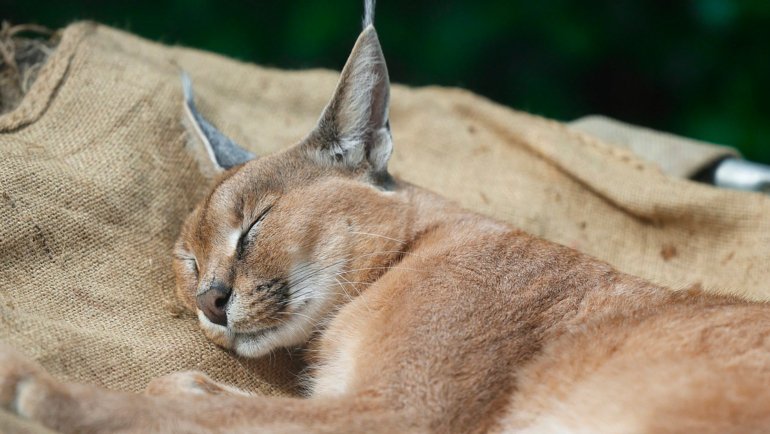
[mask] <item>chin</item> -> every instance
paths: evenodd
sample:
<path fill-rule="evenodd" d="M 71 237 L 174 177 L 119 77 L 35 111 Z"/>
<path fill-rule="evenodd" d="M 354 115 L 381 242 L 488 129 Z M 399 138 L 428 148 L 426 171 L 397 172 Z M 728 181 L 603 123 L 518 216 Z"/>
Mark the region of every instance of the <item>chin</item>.
<path fill-rule="evenodd" d="M 264 356 L 277 349 L 301 346 L 307 342 L 318 328 L 324 326 L 329 313 L 333 310 L 334 300 L 332 293 L 328 288 L 317 287 L 313 297 L 303 300 L 299 303 L 293 303 L 296 314 L 289 315 L 287 319 L 278 325 L 256 330 L 241 330 L 236 327 L 219 325 L 212 322 L 198 309 L 197 313 L 200 326 L 207 338 L 216 344 L 231 351 L 240 356 L 250 358 L 256 358 Z"/>
<path fill-rule="evenodd" d="M 254 358 L 264 356 L 276 349 L 281 348 L 299 346 L 307 342 L 313 331 L 312 327 L 308 326 L 295 326 L 287 324 L 277 327 L 270 328 L 259 332 L 253 333 L 242 333 L 236 334 L 231 348 L 238 355 L 243 357 Z"/>
<path fill-rule="evenodd" d="M 279 348 L 300 346 L 309 340 L 318 322 L 310 316 L 296 316 L 283 324 L 253 332 L 234 332 L 226 327 L 213 323 L 199 311 L 198 315 L 200 325 L 206 337 L 217 345 L 233 351 L 239 356 L 251 358 L 257 358 L 268 354 L 272 351 Z"/>
<path fill-rule="evenodd" d="M 244 357 L 254 358 L 264 356 L 276 349 L 300 346 L 308 342 L 312 335 L 319 327 L 324 325 L 326 318 L 332 304 L 330 297 L 318 297 L 306 303 L 298 314 L 290 316 L 288 320 L 277 326 L 253 332 L 235 334 L 231 346 L 235 353 Z"/>

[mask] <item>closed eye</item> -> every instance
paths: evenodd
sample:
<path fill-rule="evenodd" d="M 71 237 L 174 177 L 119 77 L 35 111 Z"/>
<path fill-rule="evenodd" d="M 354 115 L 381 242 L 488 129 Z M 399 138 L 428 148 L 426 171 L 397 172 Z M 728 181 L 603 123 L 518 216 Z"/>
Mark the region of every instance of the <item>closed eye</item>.
<path fill-rule="evenodd" d="M 188 266 L 193 270 L 194 270 L 196 278 L 199 274 L 199 268 L 197 260 L 195 258 L 191 258 L 193 259 L 188 260 Z"/>
<path fill-rule="evenodd" d="M 271 209 L 273 205 L 269 205 L 271 206 L 266 207 L 251 224 L 246 231 L 244 231 L 239 240 L 236 248 L 237 256 L 238 258 L 242 258 L 245 248 L 255 237 L 259 224 Z"/>
<path fill-rule="evenodd" d="M 175 256 L 176 259 L 183 262 L 188 269 L 195 274 L 196 279 L 200 272 L 197 260 L 195 257 L 186 253 L 176 253 Z"/>

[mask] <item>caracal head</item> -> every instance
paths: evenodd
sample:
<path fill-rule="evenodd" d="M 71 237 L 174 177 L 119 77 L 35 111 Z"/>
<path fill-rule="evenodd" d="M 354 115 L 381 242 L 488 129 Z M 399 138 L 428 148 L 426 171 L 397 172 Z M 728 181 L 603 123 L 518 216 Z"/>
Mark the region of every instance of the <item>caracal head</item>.
<path fill-rule="evenodd" d="M 398 203 L 391 191 L 395 183 L 386 170 L 392 146 L 388 121 L 389 83 L 386 65 L 375 30 L 370 24 L 360 35 L 344 68 L 334 94 L 321 116 L 317 126 L 298 144 L 280 153 L 255 158 L 219 132 L 195 111 L 190 81 L 184 77 L 186 125 L 206 173 L 216 173 L 213 188 L 186 219 L 175 248 L 174 263 L 178 297 L 197 314 L 204 333 L 216 343 L 244 356 L 258 357 L 278 347 L 303 344 L 334 309 L 355 295 L 356 287 L 345 274 L 365 268 L 368 263 L 354 260 L 371 251 L 391 252 L 399 249 L 398 233 L 378 226 L 398 218 Z M 361 210 L 378 205 L 394 215 L 371 215 Z"/>

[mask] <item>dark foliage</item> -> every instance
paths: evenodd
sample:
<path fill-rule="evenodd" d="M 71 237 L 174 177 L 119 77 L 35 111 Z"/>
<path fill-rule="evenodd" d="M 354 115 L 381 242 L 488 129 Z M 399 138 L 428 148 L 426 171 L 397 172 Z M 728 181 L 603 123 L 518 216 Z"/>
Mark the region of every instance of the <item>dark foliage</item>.
<path fill-rule="evenodd" d="M 380 0 L 377 12 L 377 24 L 394 81 L 415 85 L 436 84 L 465 87 L 504 104 L 565 121 L 589 113 L 603 113 L 620 119 L 709 141 L 737 146 L 750 159 L 770 163 L 770 48 L 770 2 L 763 0 L 610 0 L 587 2 L 560 0 L 527 1 L 515 0 Z M 271 2 L 192 0 L 107 2 L 92 0 L 44 1 L 36 0 L 14 0 L 0 8 L 3 17 L 16 23 L 35 22 L 57 28 L 77 19 L 92 19 L 168 43 L 188 45 L 263 64 L 285 68 L 329 67 L 339 70 L 358 31 L 362 10 L 362 1 L 284 0 Z"/>

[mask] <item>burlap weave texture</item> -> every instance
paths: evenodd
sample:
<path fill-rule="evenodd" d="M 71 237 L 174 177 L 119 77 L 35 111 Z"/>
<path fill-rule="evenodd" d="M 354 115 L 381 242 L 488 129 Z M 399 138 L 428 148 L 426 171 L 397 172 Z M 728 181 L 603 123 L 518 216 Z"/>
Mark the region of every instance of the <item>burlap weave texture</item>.
<path fill-rule="evenodd" d="M 180 69 L 193 76 L 200 110 L 223 131 L 259 155 L 295 144 L 313 125 L 336 84 L 337 73 L 329 71 L 281 71 L 238 62 L 198 51 L 156 44 L 104 26 L 82 23 L 68 27 L 58 48 L 19 107 L 0 118 L 0 339 L 20 348 L 60 378 L 100 384 L 110 388 L 139 392 L 151 378 L 182 369 L 199 369 L 236 386 L 271 394 L 290 393 L 293 382 L 291 353 L 279 351 L 272 357 L 252 361 L 235 358 L 205 340 L 190 315 L 174 316 L 170 252 L 182 221 L 207 185 L 184 146 L 181 112 Z M 391 119 L 395 146 L 391 169 L 394 174 L 461 202 L 465 206 L 510 222 L 534 234 L 600 257 L 622 270 L 676 288 L 698 285 L 708 290 L 736 292 L 752 299 L 770 299 L 770 200 L 766 196 L 717 189 L 664 175 L 658 167 L 625 150 L 555 122 L 504 108 L 465 91 L 453 89 L 393 87 Z"/>

